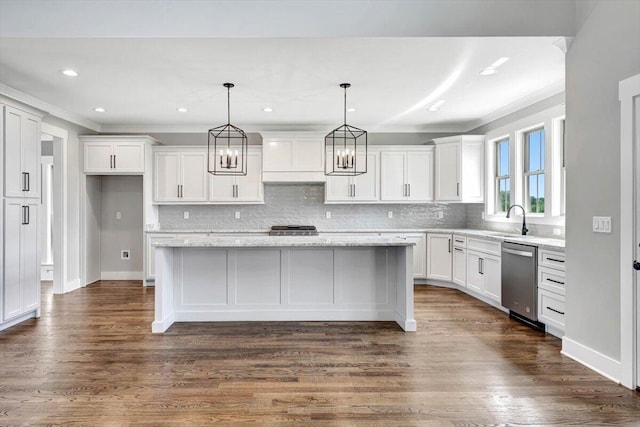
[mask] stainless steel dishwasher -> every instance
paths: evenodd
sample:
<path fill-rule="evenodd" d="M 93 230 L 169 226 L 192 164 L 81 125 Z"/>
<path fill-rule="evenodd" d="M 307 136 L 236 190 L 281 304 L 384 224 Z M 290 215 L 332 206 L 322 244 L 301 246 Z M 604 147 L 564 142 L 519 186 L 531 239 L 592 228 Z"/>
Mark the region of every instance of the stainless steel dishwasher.
<path fill-rule="evenodd" d="M 537 247 L 509 242 L 503 242 L 501 263 L 502 267 L 501 289 L 502 305 L 510 310 L 510 316 L 535 328 L 544 330 L 544 325 L 538 322 L 537 311 Z"/>

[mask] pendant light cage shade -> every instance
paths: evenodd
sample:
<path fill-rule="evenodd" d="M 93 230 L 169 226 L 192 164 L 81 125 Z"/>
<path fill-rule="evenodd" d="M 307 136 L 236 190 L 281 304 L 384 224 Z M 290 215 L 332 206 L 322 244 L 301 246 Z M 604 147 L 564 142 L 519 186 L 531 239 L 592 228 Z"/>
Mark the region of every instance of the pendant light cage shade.
<path fill-rule="evenodd" d="M 344 89 L 344 124 L 330 132 L 325 138 L 325 175 L 330 176 L 354 176 L 367 173 L 367 158 L 368 144 L 366 131 L 347 124 L 346 119 L 346 102 L 347 90 L 351 85 L 348 83 L 343 83 L 339 86 Z"/>
<path fill-rule="evenodd" d="M 231 83 L 226 83 L 223 85 L 227 90 L 227 100 L 228 120 L 226 124 L 208 130 L 208 172 L 214 175 L 247 175 L 247 165 L 248 139 L 244 131 L 230 123 L 230 90 L 235 85 Z"/>
<path fill-rule="evenodd" d="M 325 175 L 332 176 L 353 176 L 367 173 L 367 153 L 368 149 L 367 136 L 367 132 L 361 129 L 345 124 L 330 132 L 325 138 Z"/>
<path fill-rule="evenodd" d="M 241 129 L 231 124 L 227 124 L 213 128 L 208 131 L 208 172 L 217 175 L 247 175 L 247 162 L 248 140 L 245 132 Z"/>

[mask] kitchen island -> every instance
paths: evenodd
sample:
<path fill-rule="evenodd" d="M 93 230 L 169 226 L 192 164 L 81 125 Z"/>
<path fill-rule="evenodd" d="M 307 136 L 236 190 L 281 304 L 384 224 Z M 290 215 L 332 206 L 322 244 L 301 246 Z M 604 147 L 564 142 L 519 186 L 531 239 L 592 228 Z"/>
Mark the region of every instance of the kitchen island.
<path fill-rule="evenodd" d="M 291 237 L 257 236 L 253 237 L 207 237 L 164 240 L 156 243 L 155 319 L 152 325 L 152 333 L 163 333 L 175 322 L 248 321 L 396 321 L 404 331 L 416 331 L 416 324 L 413 314 L 413 243 L 404 239 L 392 237 L 331 237 L 301 236 Z"/>

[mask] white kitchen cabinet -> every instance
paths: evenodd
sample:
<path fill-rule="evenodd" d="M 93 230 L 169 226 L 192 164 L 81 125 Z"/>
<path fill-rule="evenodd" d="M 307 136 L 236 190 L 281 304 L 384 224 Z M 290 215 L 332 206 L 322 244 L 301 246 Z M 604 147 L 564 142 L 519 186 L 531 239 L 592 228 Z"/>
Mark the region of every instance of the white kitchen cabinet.
<path fill-rule="evenodd" d="M 324 165 L 324 135 L 320 134 L 282 132 L 284 133 L 263 133 L 263 182 L 325 182 Z"/>
<path fill-rule="evenodd" d="M 538 320 L 546 325 L 546 331 L 560 338 L 564 335 L 565 323 L 565 287 L 566 283 L 565 274 L 565 254 L 545 249 L 540 249 L 538 255 Z"/>
<path fill-rule="evenodd" d="M 380 196 L 379 161 L 379 152 L 367 152 L 367 173 L 354 176 L 327 176 L 325 187 L 325 203 L 369 203 L 379 201 Z"/>
<path fill-rule="evenodd" d="M 418 233 L 414 234 L 407 234 L 405 239 L 416 244 L 413 247 L 413 277 L 419 279 L 423 279 L 427 278 L 426 263 L 426 249 L 427 243 L 426 234 L 422 233 Z"/>
<path fill-rule="evenodd" d="M 158 147 L 154 150 L 153 193 L 153 201 L 157 204 L 171 204 L 200 203 L 208 201 L 208 194 L 207 185 L 208 181 L 207 160 L 207 148 L 195 147 L 182 147 L 178 150 L 174 147 Z"/>
<path fill-rule="evenodd" d="M 462 287 L 466 287 L 466 268 L 467 262 L 466 249 L 464 248 L 454 246 L 453 251 L 453 256 L 452 277 L 452 281 L 458 285 Z"/>
<path fill-rule="evenodd" d="M 452 234 L 429 233 L 427 236 L 427 279 L 433 279 L 447 281 L 452 281 Z"/>
<path fill-rule="evenodd" d="M 38 309 L 40 301 L 40 264 L 38 230 L 38 217 L 39 201 L 31 199 L 4 199 L 4 240 L 3 281 L 4 285 L 3 316 L 2 320 L 7 321 Z"/>
<path fill-rule="evenodd" d="M 501 261 L 500 257 L 473 250 L 467 250 L 467 256 L 466 283 L 468 289 L 497 302 L 501 304 Z"/>
<path fill-rule="evenodd" d="M 434 139 L 435 147 L 435 200 L 439 202 L 452 202 L 479 203 L 484 201 L 484 136 L 478 135 L 461 135 Z"/>
<path fill-rule="evenodd" d="M 150 137 L 134 136 L 83 136 L 80 138 L 84 145 L 84 172 L 87 174 L 109 175 L 114 174 L 143 174 L 145 171 L 145 151 Z"/>
<path fill-rule="evenodd" d="M 41 145 L 40 117 L 25 112 L 7 105 L 2 106 L 3 113 L 4 133 L 3 137 L 4 145 L 4 197 L 40 198 L 40 167 Z"/>
<path fill-rule="evenodd" d="M 247 154 L 247 175 L 215 175 L 209 174 L 209 201 L 216 203 L 226 203 L 230 204 L 243 203 L 247 204 L 252 203 L 264 203 L 264 195 L 262 177 L 262 150 L 258 147 L 250 147 Z M 217 161 L 213 157 L 210 161 Z"/>
<path fill-rule="evenodd" d="M 417 147 L 410 149 L 385 149 L 380 153 L 381 201 L 401 203 L 411 203 L 428 202 L 433 200 L 433 147 Z"/>

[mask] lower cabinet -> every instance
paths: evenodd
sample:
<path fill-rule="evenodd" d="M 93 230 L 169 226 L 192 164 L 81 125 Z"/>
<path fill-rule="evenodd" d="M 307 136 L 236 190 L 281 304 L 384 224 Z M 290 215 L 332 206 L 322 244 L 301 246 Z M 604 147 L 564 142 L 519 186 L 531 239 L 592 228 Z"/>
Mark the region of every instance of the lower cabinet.
<path fill-rule="evenodd" d="M 408 234 L 406 236 L 407 240 L 415 243 L 415 246 L 413 248 L 413 268 L 414 278 L 424 279 L 427 277 L 426 266 L 426 234 Z"/>
<path fill-rule="evenodd" d="M 427 236 L 427 278 L 437 280 L 452 281 L 452 234 L 429 233 Z"/>
<path fill-rule="evenodd" d="M 452 281 L 462 287 L 466 287 L 467 283 L 466 274 L 467 256 L 465 248 L 455 247 L 454 245 L 453 257 Z"/>
<path fill-rule="evenodd" d="M 538 320 L 546 325 L 546 331 L 560 338 L 564 335 L 565 323 L 565 257 L 564 253 L 553 252 L 545 249 L 540 249 L 538 259 Z"/>
<path fill-rule="evenodd" d="M 477 293 L 485 296 L 497 302 L 501 303 L 501 261 L 500 257 L 494 256 L 471 250 L 467 250 L 466 281 L 467 288 Z"/>
<path fill-rule="evenodd" d="M 3 313 L 2 320 L 6 321 L 19 316 L 38 309 L 40 301 L 40 260 L 38 242 L 38 217 L 39 201 L 27 199 L 5 199 L 4 204 L 4 250 L 3 281 L 4 285 L 3 296 Z"/>

